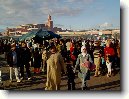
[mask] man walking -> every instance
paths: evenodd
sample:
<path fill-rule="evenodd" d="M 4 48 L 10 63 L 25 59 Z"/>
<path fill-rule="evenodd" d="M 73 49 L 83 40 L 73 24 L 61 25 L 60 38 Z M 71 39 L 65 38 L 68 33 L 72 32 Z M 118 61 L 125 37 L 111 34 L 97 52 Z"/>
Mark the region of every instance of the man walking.
<path fill-rule="evenodd" d="M 50 50 L 51 54 L 48 60 L 47 61 L 47 79 L 46 86 L 45 90 L 60 90 L 61 77 L 61 73 L 65 71 L 66 71 L 66 69 L 64 65 L 64 61 L 63 58 L 59 52 L 58 53 L 54 44 L 53 43 L 50 47 Z"/>

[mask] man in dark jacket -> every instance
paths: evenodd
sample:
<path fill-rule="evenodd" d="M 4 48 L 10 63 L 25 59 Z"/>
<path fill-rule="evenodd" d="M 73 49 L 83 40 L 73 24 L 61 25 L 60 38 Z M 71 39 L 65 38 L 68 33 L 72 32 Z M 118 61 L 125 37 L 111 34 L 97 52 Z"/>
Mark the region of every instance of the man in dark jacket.
<path fill-rule="evenodd" d="M 61 48 L 60 46 L 61 50 L 61 54 L 65 61 L 67 57 L 67 49 L 63 39 L 60 40 L 60 44 Z"/>
<path fill-rule="evenodd" d="M 12 75 L 13 77 L 12 71 L 14 68 L 15 74 L 15 75 L 17 82 L 20 82 L 18 68 L 18 57 L 19 59 L 18 53 L 16 49 L 16 45 L 14 44 L 11 45 L 11 50 L 8 52 L 7 57 L 7 62 L 10 67 L 10 82 L 12 82 L 12 77 L 13 79 Z"/>
<path fill-rule="evenodd" d="M 25 42 L 22 43 L 21 54 L 21 63 L 20 70 L 22 79 L 21 77 L 22 80 L 24 77 L 24 66 L 25 66 L 28 78 L 28 80 L 32 79 L 29 77 L 31 77 L 30 68 L 30 64 L 29 63 L 31 59 L 31 53 L 29 48 L 27 48 L 27 46 Z"/>

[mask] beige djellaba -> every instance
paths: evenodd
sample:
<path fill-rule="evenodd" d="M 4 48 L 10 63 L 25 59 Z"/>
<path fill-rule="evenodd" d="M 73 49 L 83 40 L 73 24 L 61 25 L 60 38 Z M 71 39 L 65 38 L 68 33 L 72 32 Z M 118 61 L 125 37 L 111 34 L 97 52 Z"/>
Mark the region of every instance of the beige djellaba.
<path fill-rule="evenodd" d="M 47 61 L 47 79 L 46 86 L 45 90 L 60 90 L 61 77 L 61 73 L 63 70 L 66 74 L 66 66 L 65 66 L 63 58 L 60 53 L 56 52 L 58 53 L 52 54 L 51 55 Z"/>

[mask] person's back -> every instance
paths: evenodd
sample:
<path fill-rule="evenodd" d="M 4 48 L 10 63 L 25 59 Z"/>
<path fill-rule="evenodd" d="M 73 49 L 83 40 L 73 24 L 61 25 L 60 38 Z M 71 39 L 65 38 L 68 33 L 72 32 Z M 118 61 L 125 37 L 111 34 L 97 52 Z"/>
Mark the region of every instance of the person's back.
<path fill-rule="evenodd" d="M 22 61 L 24 64 L 29 63 L 29 62 L 31 58 L 31 54 L 29 48 L 25 47 L 27 48 L 22 48 L 21 51 L 21 57 Z"/>
<path fill-rule="evenodd" d="M 50 57 L 48 60 L 49 63 L 48 64 L 51 64 L 52 68 L 55 68 L 56 71 L 61 71 L 62 68 L 61 67 L 62 66 L 62 63 L 60 63 L 61 58 L 62 58 L 61 54 L 58 52 L 57 53 L 53 54 Z M 55 65 L 56 67 L 52 66 Z M 51 62 L 50 61 L 51 61 Z M 54 63 L 54 64 L 53 63 Z M 53 65 L 52 64 L 53 64 Z"/>
<path fill-rule="evenodd" d="M 51 52 L 51 54 L 48 60 L 47 61 L 47 79 L 46 86 L 46 90 L 59 90 L 60 89 L 61 77 L 61 72 L 65 70 L 66 70 L 65 67 L 63 58 L 60 53 L 56 51 L 56 47 L 53 45 L 50 50 Z"/>

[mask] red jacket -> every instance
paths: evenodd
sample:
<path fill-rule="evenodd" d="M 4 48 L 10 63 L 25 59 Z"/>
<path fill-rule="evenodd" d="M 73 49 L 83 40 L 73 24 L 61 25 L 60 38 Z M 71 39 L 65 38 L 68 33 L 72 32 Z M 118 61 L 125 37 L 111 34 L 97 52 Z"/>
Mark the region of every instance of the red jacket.
<path fill-rule="evenodd" d="M 115 54 L 114 49 L 111 47 L 105 47 L 104 51 L 105 59 L 107 54 L 108 54 L 112 56 L 116 55 Z"/>
<path fill-rule="evenodd" d="M 70 47 L 70 56 L 72 60 L 76 60 L 76 58 L 74 54 L 73 56 L 74 47 Z"/>

